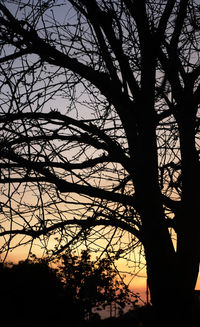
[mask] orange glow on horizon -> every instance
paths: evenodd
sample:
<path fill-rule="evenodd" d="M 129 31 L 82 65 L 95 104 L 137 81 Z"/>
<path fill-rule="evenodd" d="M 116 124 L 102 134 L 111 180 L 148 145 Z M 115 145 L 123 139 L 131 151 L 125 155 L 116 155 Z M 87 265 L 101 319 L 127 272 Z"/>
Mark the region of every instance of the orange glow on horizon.
<path fill-rule="evenodd" d="M 143 302 L 139 301 L 140 306 L 141 305 L 145 303 L 146 303 L 147 298 L 146 297 L 146 271 L 145 266 L 140 272 L 139 274 L 133 277 L 128 276 L 125 281 L 129 284 L 129 287 L 132 292 L 139 295 L 141 298 Z M 12 252 L 8 254 L 6 261 L 16 263 L 22 260 L 26 259 L 28 253 L 25 251 L 25 247 L 21 247 Z M 123 271 L 125 273 L 126 270 L 130 272 L 131 270 L 127 268 L 127 265 L 123 262 L 119 262 L 119 264 L 117 264 L 119 271 Z M 200 271 L 199 273 L 196 285 L 195 290 L 200 290 Z M 38 256 L 39 258 L 39 254 L 38 252 Z M 149 299 L 150 301 L 150 297 L 149 295 Z"/>

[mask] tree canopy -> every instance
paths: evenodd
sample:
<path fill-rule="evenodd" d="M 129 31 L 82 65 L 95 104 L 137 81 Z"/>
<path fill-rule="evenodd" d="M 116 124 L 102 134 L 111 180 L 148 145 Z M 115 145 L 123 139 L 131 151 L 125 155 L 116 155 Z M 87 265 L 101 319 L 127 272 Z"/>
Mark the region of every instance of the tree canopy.
<path fill-rule="evenodd" d="M 59 268 L 59 274 L 60 278 L 64 284 L 64 290 L 69 299 L 75 304 L 75 307 L 79 308 L 81 317 L 91 319 L 95 313 L 94 310 L 99 311 L 115 307 L 116 314 L 123 313 L 124 307 L 126 310 L 129 308 L 133 309 L 137 304 L 139 296 L 134 294 L 124 282 L 124 280 L 118 276 L 118 272 L 115 268 L 116 263 L 114 258 L 105 257 L 98 260 L 92 260 L 89 251 L 85 250 L 82 251 L 80 257 L 68 250 L 60 257 L 56 261 Z"/>
<path fill-rule="evenodd" d="M 200 178 L 199 167 L 199 109 L 200 95 L 199 76 L 200 12 L 198 0 L 166 0 L 162 1 L 124 0 L 12 1 L 0 3 L 1 85 L 0 122 L 1 144 L 0 155 L 1 180 L 1 224 L 2 252 L 27 243 L 33 245 L 40 241 L 44 249 L 59 253 L 71 245 L 84 243 L 95 248 L 123 250 L 125 254 L 141 243 L 144 247 L 152 302 L 159 305 L 160 284 L 165 281 L 163 294 L 170 289 L 176 293 L 176 297 L 189 298 L 196 282 L 199 266 L 199 193 Z M 176 235 L 176 245 L 173 244 L 173 235 Z"/>

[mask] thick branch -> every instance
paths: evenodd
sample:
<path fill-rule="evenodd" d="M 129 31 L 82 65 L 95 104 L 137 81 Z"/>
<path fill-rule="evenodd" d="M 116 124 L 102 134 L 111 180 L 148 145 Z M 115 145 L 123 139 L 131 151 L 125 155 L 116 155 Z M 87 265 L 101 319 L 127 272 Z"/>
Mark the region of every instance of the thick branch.
<path fill-rule="evenodd" d="M 188 2 L 189 4 L 189 0 L 181 0 L 179 6 L 179 10 L 176 18 L 174 31 L 171 40 L 170 45 L 171 49 L 173 52 L 177 50 L 177 46 L 179 41 L 179 39 L 183 26 L 185 17 L 186 17 Z"/>
<path fill-rule="evenodd" d="M 1 156 L 7 158 L 22 165 L 25 165 L 28 169 L 32 169 L 36 172 L 44 176 L 48 182 L 54 184 L 60 192 L 64 193 L 69 192 L 92 196 L 91 197 L 95 198 L 105 199 L 111 201 L 122 203 L 124 205 L 129 205 L 137 208 L 136 201 L 134 196 L 129 196 L 122 194 L 112 192 L 114 191 L 109 191 L 94 187 L 67 182 L 67 181 L 58 177 L 47 169 L 39 166 L 35 162 L 31 162 L 16 154 L 11 150 L 9 152 L 1 150 Z"/>
<path fill-rule="evenodd" d="M 179 210 L 180 210 L 181 205 L 181 201 L 177 201 L 173 200 L 168 197 L 164 195 L 162 195 L 162 200 L 164 205 L 170 209 L 175 213 Z"/>
<path fill-rule="evenodd" d="M 163 38 L 165 34 L 166 29 L 168 21 L 173 9 L 176 2 L 176 0 L 168 0 L 165 8 L 161 17 L 157 30 L 156 34 L 157 42 L 158 42 L 157 44 L 158 48 L 162 42 Z"/>
<path fill-rule="evenodd" d="M 18 234 L 30 236 L 34 238 L 37 238 L 41 236 L 41 235 L 45 235 L 58 229 L 62 229 L 66 227 L 67 226 L 74 226 L 72 225 L 83 227 L 81 228 L 87 229 L 93 227 L 99 226 L 112 227 L 120 228 L 129 232 L 135 236 L 139 239 L 141 238 L 140 231 L 135 228 L 124 222 L 116 219 L 114 220 L 110 219 L 112 220 L 102 219 L 94 220 L 91 218 L 89 218 L 86 220 L 71 219 L 54 224 L 49 227 L 45 227 L 39 230 L 30 229 L 26 229 L 6 230 L 0 232 L 0 237 L 3 236 L 7 235 Z"/>
<path fill-rule="evenodd" d="M 136 0 L 124 0 L 124 2 L 133 18 L 135 19 L 137 25 L 140 42 L 142 48 L 147 46 L 147 42 L 149 48 L 150 35 L 149 24 L 146 10 L 145 1 L 143 0 L 138 1 Z"/>
<path fill-rule="evenodd" d="M 25 50 L 21 50 L 14 53 L 6 56 L 2 58 L 0 58 L 0 64 L 8 61 L 11 60 L 19 58 L 26 54 L 30 53 L 29 52 L 26 48 Z"/>
<path fill-rule="evenodd" d="M 82 142 L 93 146 L 99 149 L 103 149 L 109 153 L 111 159 L 110 161 L 120 162 L 128 172 L 130 166 L 129 159 L 119 145 L 106 134 L 96 126 L 92 124 L 87 124 L 79 120 L 74 119 L 61 114 L 58 112 L 52 111 L 48 113 L 36 113 L 32 112 L 12 114 L 8 114 L 0 116 L 0 123 L 5 123 L 12 122 L 18 120 L 27 120 L 25 119 L 36 120 L 43 119 L 53 124 L 60 122 L 60 125 L 65 124 L 63 125 L 68 126 L 73 125 L 79 128 L 88 133 L 88 134 L 80 132 L 80 136 L 62 136 L 55 135 L 39 136 L 35 136 L 28 138 L 21 136 L 18 142 L 26 142 L 26 144 L 28 140 L 34 140 L 34 138 L 42 139 L 51 140 L 58 138 L 66 139 Z M 92 136 L 98 136 L 103 142 L 101 142 Z M 17 142 L 17 139 L 12 141 L 13 143 Z M 9 144 L 5 140 L 5 145 Z M 2 141 L 3 146 L 4 141 Z"/>
<path fill-rule="evenodd" d="M 88 10 L 88 14 L 87 16 L 94 28 L 97 36 L 100 43 L 100 47 L 104 56 L 105 61 L 115 81 L 115 84 L 119 86 L 119 79 L 117 76 L 117 71 L 112 62 L 113 60 L 110 55 L 107 49 L 107 46 L 103 38 L 103 33 L 102 35 L 101 28 L 106 36 L 110 46 L 118 61 L 120 66 L 121 70 L 122 77 L 124 77 L 129 86 L 133 96 L 139 96 L 140 90 L 132 71 L 129 63 L 128 57 L 124 54 L 123 47 L 122 39 L 116 37 L 115 32 L 112 25 L 114 17 L 110 12 L 105 12 L 101 10 L 95 1 L 89 4 L 88 1 L 83 1 Z M 124 85 L 125 89 L 127 87 Z"/>
<path fill-rule="evenodd" d="M 77 169 L 79 170 L 80 169 L 91 168 L 97 165 L 97 164 L 114 161 L 108 156 L 103 155 L 97 158 L 87 160 L 82 162 L 72 163 L 67 162 L 63 163 L 64 162 L 59 162 L 45 161 L 37 162 L 37 165 L 41 168 L 48 167 L 65 169 L 65 170 L 69 171 Z M 26 167 L 25 163 L 24 165 L 15 163 L 0 163 L 0 169 L 7 169 L 22 168 Z M 0 180 L 0 183 L 3 183 L 3 180 Z"/>

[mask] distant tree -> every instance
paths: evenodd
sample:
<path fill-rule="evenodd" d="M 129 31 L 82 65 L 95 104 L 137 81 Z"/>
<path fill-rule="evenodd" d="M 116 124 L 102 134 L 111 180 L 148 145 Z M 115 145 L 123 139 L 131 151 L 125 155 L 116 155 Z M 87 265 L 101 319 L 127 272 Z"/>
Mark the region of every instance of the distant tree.
<path fill-rule="evenodd" d="M 17 246 L 29 243 L 33 246 L 40 240 L 43 248 L 49 249 L 56 234 L 57 239 L 56 252 L 64 251 L 68 246 L 84 242 L 97 249 L 101 237 L 103 250 L 108 247 L 114 250 L 118 247 L 129 253 L 140 243 L 144 247 L 151 301 L 166 325 L 171 324 L 171 317 L 175 315 L 174 324 L 180 323 L 184 311 L 183 325 L 187 319 L 191 327 L 193 294 L 199 270 L 200 254 L 199 240 L 200 236 L 200 171 L 199 167 L 200 139 L 199 117 L 200 89 L 199 79 L 200 73 L 200 12 L 198 0 L 46 0 L 27 1 L 5 0 L 0 5 L 1 86 L 0 118 L 1 222 L 2 251 L 7 252 Z"/>
<path fill-rule="evenodd" d="M 59 261 L 59 269 L 61 278 L 65 286 L 64 286 L 67 298 L 74 302 L 74 306 L 80 310 L 80 314 L 83 319 L 88 317 L 90 319 L 96 311 L 104 309 L 109 306 L 116 305 L 116 308 L 122 313 L 124 308 L 128 305 L 134 307 L 134 304 L 137 303 L 137 298 L 129 289 L 123 280 L 119 279 L 118 273 L 112 266 L 114 261 L 107 257 L 103 258 L 98 261 L 92 261 L 88 250 L 82 250 L 80 257 L 68 251 L 62 255 Z"/>

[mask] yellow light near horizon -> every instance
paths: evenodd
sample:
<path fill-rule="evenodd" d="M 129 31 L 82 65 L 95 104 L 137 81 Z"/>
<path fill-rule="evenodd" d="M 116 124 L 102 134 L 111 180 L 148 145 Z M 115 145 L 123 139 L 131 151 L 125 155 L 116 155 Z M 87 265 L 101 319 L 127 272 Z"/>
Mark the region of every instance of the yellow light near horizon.
<path fill-rule="evenodd" d="M 200 271 L 199 273 L 196 285 L 195 290 L 200 290 Z"/>

